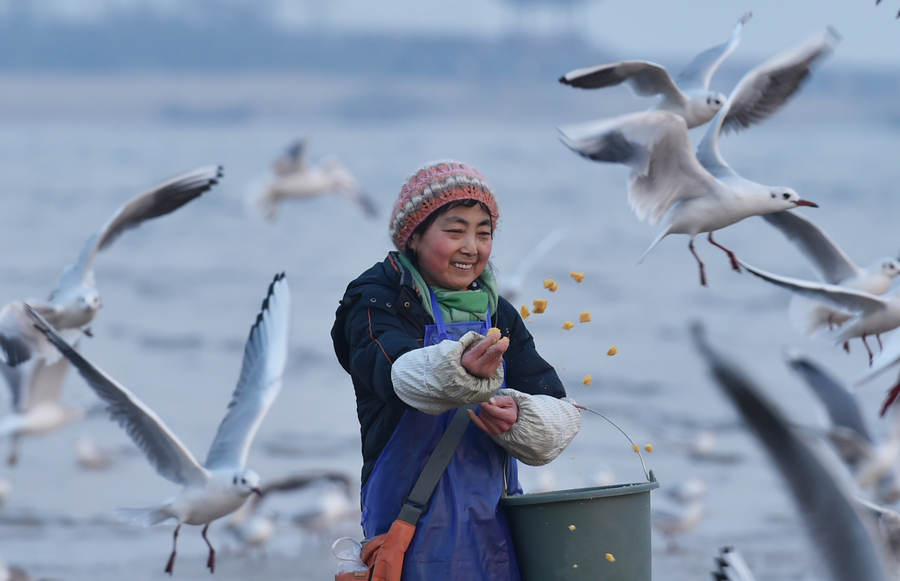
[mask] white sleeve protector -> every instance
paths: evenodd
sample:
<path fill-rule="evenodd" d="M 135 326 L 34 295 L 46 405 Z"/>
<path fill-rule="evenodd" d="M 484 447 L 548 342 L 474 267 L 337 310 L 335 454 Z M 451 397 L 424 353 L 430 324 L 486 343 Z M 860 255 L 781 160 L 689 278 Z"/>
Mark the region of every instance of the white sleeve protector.
<path fill-rule="evenodd" d="M 461 357 L 468 346 L 484 337 L 471 330 L 458 341 L 447 341 L 407 352 L 397 359 L 391 367 L 391 378 L 395 392 L 402 401 L 418 410 L 434 415 L 471 403 L 481 403 L 491 398 L 503 382 L 503 365 L 499 366 L 491 378 L 481 378 L 471 374 L 461 365 Z"/>
<path fill-rule="evenodd" d="M 540 466 L 551 462 L 565 449 L 579 431 L 581 426 L 581 414 L 569 399 L 558 399 L 552 396 L 528 394 L 511 389 L 501 389 L 496 395 L 501 396 L 510 396 L 515 400 L 518 407 L 518 418 L 508 431 L 491 437 L 513 456 L 527 465 Z"/>

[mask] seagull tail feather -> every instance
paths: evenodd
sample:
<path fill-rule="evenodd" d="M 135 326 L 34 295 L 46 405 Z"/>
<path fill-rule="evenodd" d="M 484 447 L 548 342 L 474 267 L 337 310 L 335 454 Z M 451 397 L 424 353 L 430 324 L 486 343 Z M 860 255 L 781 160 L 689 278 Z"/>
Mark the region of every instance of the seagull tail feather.
<path fill-rule="evenodd" d="M 833 310 L 819 302 L 801 295 L 794 295 L 791 299 L 788 310 L 789 320 L 796 330 L 807 336 L 812 336 L 820 332 L 827 331 L 829 327 L 829 315 L 833 316 L 831 327 L 836 327 L 846 320 L 847 316 Z"/>
<path fill-rule="evenodd" d="M 637 264 L 641 264 L 649 252 L 666 236 L 670 233 L 671 225 L 663 229 L 662 229 L 643 254 Z"/>
<path fill-rule="evenodd" d="M 114 513 L 115 517 L 122 522 L 148 527 L 161 523 L 173 517 L 164 507 L 155 507 L 151 508 L 133 508 L 117 509 Z"/>

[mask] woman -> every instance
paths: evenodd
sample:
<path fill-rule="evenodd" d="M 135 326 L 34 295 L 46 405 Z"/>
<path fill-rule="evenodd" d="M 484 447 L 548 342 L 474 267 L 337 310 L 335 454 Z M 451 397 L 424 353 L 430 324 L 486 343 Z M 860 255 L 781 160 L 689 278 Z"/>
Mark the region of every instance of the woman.
<path fill-rule="evenodd" d="M 506 520 L 498 504 L 503 492 L 520 492 L 515 469 L 515 458 L 531 465 L 543 465 L 558 456 L 580 429 L 580 414 L 565 398 L 565 391 L 554 369 L 540 357 L 517 309 L 497 294 L 497 282 L 488 262 L 499 211 L 494 194 L 481 173 L 465 164 L 447 161 L 426 165 L 406 180 L 392 211 L 389 234 L 397 250 L 350 283 L 337 311 L 332 336 L 339 361 L 353 379 L 362 436 L 362 525 L 367 539 L 388 531 L 436 444 L 459 407 L 479 403 L 478 413 L 468 410 L 472 420 L 419 521 L 403 563 L 403 580 L 451 579 L 516 581 L 520 578 Z M 500 333 L 487 333 L 493 325 Z"/>

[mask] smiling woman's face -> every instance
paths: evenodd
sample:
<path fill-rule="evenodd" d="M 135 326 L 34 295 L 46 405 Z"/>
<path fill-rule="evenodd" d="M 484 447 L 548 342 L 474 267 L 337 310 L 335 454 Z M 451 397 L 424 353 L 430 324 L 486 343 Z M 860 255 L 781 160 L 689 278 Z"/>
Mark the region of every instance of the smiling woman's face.
<path fill-rule="evenodd" d="M 408 246 L 417 256 L 418 268 L 427 285 L 441 287 L 452 290 L 464 290 L 483 273 L 488 261 L 492 247 L 492 227 L 490 215 L 478 204 L 471 207 L 459 205 L 452 208 L 437 217 L 423 233 L 414 233 L 410 238 Z"/>

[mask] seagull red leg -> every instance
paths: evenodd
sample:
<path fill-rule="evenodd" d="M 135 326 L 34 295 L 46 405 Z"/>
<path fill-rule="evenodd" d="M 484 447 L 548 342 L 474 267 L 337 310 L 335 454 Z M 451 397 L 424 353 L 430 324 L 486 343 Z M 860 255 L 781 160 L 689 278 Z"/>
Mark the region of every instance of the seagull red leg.
<path fill-rule="evenodd" d="M 704 264 L 696 252 L 693 241 L 692 237 L 689 243 L 689 247 L 692 253 L 697 261 L 699 265 L 700 271 L 700 282 L 702 286 L 707 286 L 706 278 L 705 273 L 705 268 Z"/>
<path fill-rule="evenodd" d="M 203 539 L 207 544 L 209 548 L 209 555 L 207 565 L 211 573 L 214 573 L 215 563 L 215 550 L 207 537 L 207 532 L 209 525 L 208 523 L 203 529 L 202 534 Z"/>
<path fill-rule="evenodd" d="M 867 350 L 869 359 L 869 364 L 871 367 L 873 360 L 873 353 L 869 347 L 867 342 L 866 339 L 866 335 L 862 335 L 862 341 Z"/>
<path fill-rule="evenodd" d="M 876 338 L 877 338 L 880 350 L 881 351 L 883 351 L 883 345 L 882 341 L 880 337 L 880 334 L 876 334 Z"/>
<path fill-rule="evenodd" d="M 845 341 L 843 344 L 843 348 L 849 355 L 850 351 L 849 341 Z"/>
<path fill-rule="evenodd" d="M 897 384 L 889 391 L 883 404 L 880 413 L 881 416 L 884 416 L 887 410 L 895 401 L 900 393 L 900 378 L 898 378 Z"/>
<path fill-rule="evenodd" d="M 741 272 L 741 268 L 734 253 L 732 251 L 713 240 L 713 233 L 709 231 L 708 236 L 708 241 L 715 246 L 723 250 L 729 257 L 733 269 L 738 272 Z"/>
<path fill-rule="evenodd" d="M 179 523 L 174 532 L 173 537 L 173 550 L 168 561 L 165 571 L 167 573 L 171 576 L 173 574 L 173 570 L 176 553 L 177 540 L 181 524 Z"/>

